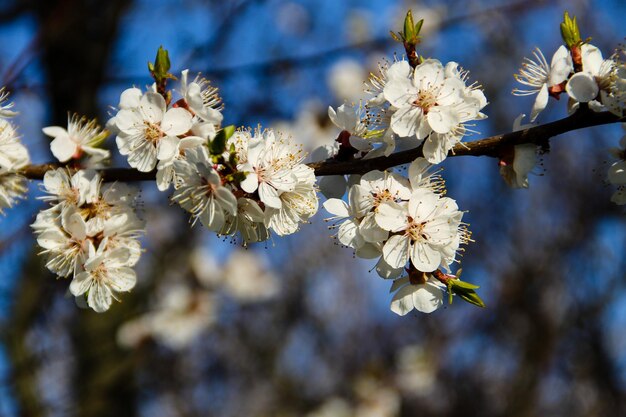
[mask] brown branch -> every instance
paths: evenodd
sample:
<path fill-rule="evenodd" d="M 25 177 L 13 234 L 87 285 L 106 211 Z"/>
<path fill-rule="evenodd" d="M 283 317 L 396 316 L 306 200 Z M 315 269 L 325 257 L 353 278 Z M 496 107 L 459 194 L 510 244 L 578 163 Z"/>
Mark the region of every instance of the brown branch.
<path fill-rule="evenodd" d="M 527 143 L 533 143 L 546 148 L 549 144 L 550 138 L 571 131 L 588 127 L 622 122 L 626 122 L 626 118 L 621 118 L 609 112 L 596 113 L 587 109 L 582 109 L 574 114 L 564 119 L 518 131 L 497 135 L 474 141 L 457 144 L 449 154 L 448 157 L 461 156 L 479 156 L 500 157 L 504 149 L 510 146 Z M 315 176 L 361 174 L 374 170 L 382 170 L 408 163 L 423 155 L 421 146 L 416 148 L 395 153 L 387 157 L 380 157 L 369 159 L 356 159 L 348 161 L 337 161 L 333 159 L 307 164 L 315 170 Z M 145 181 L 154 180 L 156 171 L 148 172 L 141 172 L 128 168 L 108 168 L 100 171 L 105 181 Z M 22 174 L 30 179 L 42 179 L 46 171 L 58 168 L 60 164 L 49 163 L 38 165 L 31 165 L 22 170 Z"/>
<path fill-rule="evenodd" d="M 589 110 L 583 109 L 566 118 L 546 124 L 532 127 L 527 129 L 498 135 L 474 141 L 457 144 L 447 156 L 480 156 L 499 157 L 504 149 L 509 146 L 527 143 L 534 143 L 540 146 L 546 146 L 552 137 L 571 131 L 593 126 L 622 122 L 626 121 L 626 118 L 620 118 L 608 112 L 596 113 Z M 308 164 L 315 170 L 316 176 L 356 174 L 361 174 L 374 170 L 382 170 L 408 163 L 423 155 L 422 146 L 412 149 L 395 153 L 387 157 L 379 157 L 366 160 L 356 160 L 341 162 L 330 160 Z"/>

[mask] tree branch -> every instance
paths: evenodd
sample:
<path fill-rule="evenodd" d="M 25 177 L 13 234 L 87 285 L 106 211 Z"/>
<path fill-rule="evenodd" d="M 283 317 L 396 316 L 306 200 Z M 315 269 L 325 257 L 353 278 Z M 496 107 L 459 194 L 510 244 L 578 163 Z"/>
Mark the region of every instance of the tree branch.
<path fill-rule="evenodd" d="M 493 136 L 474 141 L 457 144 L 449 153 L 448 157 L 461 156 L 486 156 L 498 158 L 507 147 L 520 144 L 531 143 L 547 148 L 550 138 L 567 132 L 589 127 L 622 122 L 626 122 L 626 118 L 617 116 L 608 112 L 596 113 L 587 109 L 581 109 L 569 117 L 549 123 L 518 131 Z M 361 174 L 374 170 L 382 170 L 408 163 L 423 155 L 421 146 L 416 148 L 395 153 L 387 157 L 383 156 L 370 159 L 357 159 L 346 161 L 338 161 L 333 159 L 306 164 L 315 170 L 315 176 Z M 148 172 L 142 172 L 129 168 L 111 168 L 100 170 L 104 181 L 150 181 L 155 179 L 156 171 Z M 63 166 L 62 164 L 49 163 L 37 165 L 31 165 L 25 168 L 21 172 L 25 177 L 35 180 L 41 180 L 47 171 Z"/>

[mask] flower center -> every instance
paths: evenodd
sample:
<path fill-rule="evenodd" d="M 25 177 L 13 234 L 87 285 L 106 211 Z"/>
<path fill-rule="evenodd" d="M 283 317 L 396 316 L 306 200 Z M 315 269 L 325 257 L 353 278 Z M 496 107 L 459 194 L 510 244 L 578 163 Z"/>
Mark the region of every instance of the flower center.
<path fill-rule="evenodd" d="M 146 121 L 144 121 L 145 128 L 144 133 L 145 136 L 148 141 L 155 143 L 163 136 L 163 134 L 161 130 L 159 125 Z"/>
<path fill-rule="evenodd" d="M 373 204 L 374 208 L 378 207 L 381 203 L 386 202 L 393 202 L 397 199 L 395 199 L 395 195 L 391 193 L 392 192 L 388 189 L 384 189 L 379 191 L 375 193 L 373 193 L 373 197 L 374 201 Z"/>
<path fill-rule="evenodd" d="M 427 222 L 415 222 L 410 216 L 408 219 L 409 225 L 406 230 L 406 234 L 414 241 L 427 241 L 429 238 L 427 234 L 423 231 Z"/>
<path fill-rule="evenodd" d="M 429 109 L 437 104 L 437 98 L 432 90 L 423 90 L 419 92 L 417 97 L 413 103 L 414 106 L 421 108 L 424 114 L 428 113 Z"/>
<path fill-rule="evenodd" d="M 107 269 L 104 263 L 102 263 L 96 267 L 92 272 L 92 276 L 94 281 L 101 282 L 106 280 L 107 274 Z"/>

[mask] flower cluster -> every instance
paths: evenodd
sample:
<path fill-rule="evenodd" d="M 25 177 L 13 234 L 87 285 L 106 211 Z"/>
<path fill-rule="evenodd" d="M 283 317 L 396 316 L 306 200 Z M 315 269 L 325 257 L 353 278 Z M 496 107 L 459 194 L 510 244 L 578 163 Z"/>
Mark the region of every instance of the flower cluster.
<path fill-rule="evenodd" d="M 623 51 L 614 53 L 609 59 L 604 59 L 600 50 L 591 44 L 580 41 L 568 47 L 561 45 L 554 54 L 549 65 L 542 52 L 537 47 L 533 53 L 534 59 L 525 58 L 519 73 L 514 76 L 519 82 L 528 88 L 522 89 L 515 88 L 512 94 L 520 96 L 537 95 L 530 115 L 532 123 L 546 107 L 550 96 L 558 99 L 564 91 L 571 97 L 568 105 L 570 112 L 575 111 L 583 102 L 593 111 L 609 111 L 618 116 L 623 116 L 626 108 L 626 67 L 622 60 Z"/>
<path fill-rule="evenodd" d="M 103 185 L 99 174 L 92 170 L 80 170 L 72 174 L 69 170 L 60 168 L 46 172 L 43 182 L 43 190 L 47 195 L 41 198 L 51 203 L 51 207 L 40 212 L 32 225 L 46 262 L 46 267 L 52 272 L 63 278 L 71 277 L 70 292 L 76 297 L 86 297 L 88 306 L 98 312 L 106 311 L 119 292 L 128 292 L 135 286 L 136 276 L 132 267 L 139 261 L 141 250 L 138 238 L 142 233 L 144 225 L 135 212 L 136 191 L 120 183 Z"/>
<path fill-rule="evenodd" d="M 120 154 L 127 156 L 130 166 L 142 172 L 148 172 L 157 169 L 157 185 L 160 191 L 167 190 L 175 179 L 174 162 L 185 158 L 185 150 L 198 147 L 214 138 L 223 117 L 219 110 L 221 103 L 217 90 L 205 79 L 198 77 L 192 82 L 187 83 L 187 69 L 182 73 L 180 89 L 181 98 L 175 102 L 169 101 L 160 93 L 152 89 L 144 93 L 138 88 L 127 89 L 121 95 L 117 113 L 106 125 L 117 134 L 116 141 Z"/>
<path fill-rule="evenodd" d="M 471 121 L 486 119 L 486 115 L 480 112 L 488 103 L 480 86 L 475 83 L 467 85 L 468 72 L 461 69 L 457 62 L 449 62 L 445 66 L 437 59 L 425 59 L 413 68 L 406 60 L 379 64 L 379 74 L 371 74 L 366 91 L 371 98 L 357 105 L 344 104 L 336 109 L 329 107 L 329 118 L 341 131 L 336 141 L 339 146 L 326 146 L 314 151 L 314 159 L 331 158 L 342 160 L 356 158 L 368 159 L 381 156 L 388 156 L 399 148 L 413 148 L 423 144 L 423 155 L 430 164 L 440 164 L 467 133 L 473 133 Z M 346 189 L 345 177 L 335 176 L 320 181 L 320 190 L 328 197 L 338 197 L 344 194 Z"/>
<path fill-rule="evenodd" d="M 199 76 L 187 83 L 188 73 L 186 69 L 181 75 L 180 100 L 167 102 L 164 95 L 153 90 L 143 93 L 137 88 L 128 89 L 122 93 L 117 114 L 109 121 L 108 126 L 118 134 L 116 140 L 121 155 L 127 155 L 129 164 L 140 171 L 147 172 L 156 168 L 157 187 L 165 191 L 173 184 L 174 190 L 171 199 L 190 213 L 193 225 L 199 220 L 205 227 L 221 235 L 239 235 L 244 244 L 268 240 L 271 231 L 281 236 L 293 233 L 318 210 L 314 171 L 302 163 L 305 155 L 292 141 L 271 130 L 240 130 L 235 132 L 231 127 L 222 128 L 221 102 L 216 89 Z"/>
<path fill-rule="evenodd" d="M 453 147 L 458 144 L 469 130 L 469 122 L 487 117 L 480 111 L 487 105 L 487 101 L 480 87 L 475 84 L 467 85 L 468 73 L 460 68 L 456 62 L 450 62 L 445 65 L 435 59 L 426 59 L 414 68 L 407 61 L 401 60 L 390 65 L 384 64 L 380 66 L 380 74 L 371 76 L 368 92 L 372 97 L 362 106 L 351 108 L 344 105 L 337 110 L 328 109 L 332 122 L 344 131 L 349 132 L 348 141 L 344 146 L 348 145 L 370 157 L 383 155 L 387 156 L 396 149 L 396 139 L 401 138 L 408 139 L 412 147 L 424 142 L 423 153 L 428 162 L 435 164 L 442 162 Z"/>
<path fill-rule="evenodd" d="M 437 278 L 441 276 L 440 268 L 447 270 L 455 260 L 460 245 L 470 240 L 470 235 L 462 219 L 463 214 L 453 199 L 443 196 L 445 190 L 443 180 L 435 173 L 430 172 L 431 164 L 423 158 L 418 158 L 408 167 L 408 179 L 394 172 L 372 171 L 362 176 L 359 182 L 349 189 L 347 202 L 340 199 L 329 199 L 324 204 L 325 209 L 336 217 L 329 219 L 337 222 L 330 228 L 337 228 L 336 238 L 341 244 L 353 248 L 357 257 L 370 259 L 379 258 L 375 269 L 381 277 L 395 280 L 391 291 L 397 291 L 392 302 L 392 311 L 404 315 L 414 308 L 423 312 L 432 312 L 443 304 L 443 293 L 447 286 Z"/>
<path fill-rule="evenodd" d="M 15 127 L 8 119 L 18 114 L 12 110 L 13 103 L 7 102 L 8 97 L 8 93 L 4 91 L 4 88 L 0 88 L 0 214 L 3 214 L 5 208 L 11 208 L 17 201 L 23 197 L 27 190 L 26 179 L 18 173 L 19 171 L 30 163 L 30 159 L 27 149 L 20 141 Z"/>

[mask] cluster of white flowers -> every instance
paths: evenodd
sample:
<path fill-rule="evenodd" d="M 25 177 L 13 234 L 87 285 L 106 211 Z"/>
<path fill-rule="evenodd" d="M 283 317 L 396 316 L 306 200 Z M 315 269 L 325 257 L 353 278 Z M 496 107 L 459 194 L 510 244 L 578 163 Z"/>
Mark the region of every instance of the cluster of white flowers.
<path fill-rule="evenodd" d="M 305 154 L 289 140 L 270 130 L 240 130 L 228 137 L 220 126 L 222 118 L 220 101 L 217 90 L 205 80 L 198 77 L 192 82 L 187 82 L 188 73 L 186 69 L 181 76 L 180 99 L 169 105 L 160 93 L 153 91 L 143 93 L 137 88 L 128 89 L 122 93 L 117 114 L 109 121 L 108 126 L 117 133 L 117 143 L 120 153 L 128 156 L 129 165 L 144 172 L 157 169 L 157 185 L 160 190 L 167 190 L 172 183 L 175 189 L 171 199 L 192 214 L 192 224 L 199 220 L 207 228 L 221 235 L 239 235 L 243 244 L 268 240 L 271 231 L 281 236 L 293 233 L 318 210 L 314 171 L 302 163 Z M 228 139 L 222 146 L 216 143 Z"/>
<path fill-rule="evenodd" d="M 214 138 L 223 118 L 219 110 L 221 101 L 217 92 L 205 79 L 198 77 L 192 82 L 187 82 L 187 69 L 181 76 L 180 100 L 168 103 L 164 97 L 153 89 L 144 93 L 138 88 L 127 89 L 121 95 L 117 114 L 107 122 L 107 127 L 117 134 L 116 141 L 120 154 L 127 156 L 130 166 L 142 172 L 149 172 L 157 168 L 157 185 L 160 191 L 166 191 L 176 178 L 173 162 L 185 159 L 186 150 L 200 147 Z"/>
<path fill-rule="evenodd" d="M 372 96 L 363 107 L 353 108 L 340 107 L 337 112 L 331 111 L 331 119 L 337 126 L 351 134 L 349 144 L 369 157 L 389 154 L 396 149 L 396 138 L 414 139 L 408 142 L 413 146 L 424 143 L 423 152 L 427 161 L 434 164 L 442 162 L 453 147 L 458 144 L 469 130 L 469 122 L 486 118 L 481 110 L 487 105 L 487 101 L 480 87 L 475 84 L 467 85 L 468 72 L 459 69 L 457 62 L 450 62 L 445 65 L 435 59 L 426 59 L 413 69 L 407 61 L 402 60 L 389 65 L 380 65 L 380 75 L 372 75 L 368 92 Z M 375 146 L 378 142 L 382 146 Z"/>
<path fill-rule="evenodd" d="M 107 311 L 117 293 L 130 291 L 135 286 L 136 276 L 132 268 L 139 260 L 141 249 L 138 238 L 143 233 L 144 225 L 135 212 L 136 191 L 123 184 L 117 183 L 103 185 L 99 174 L 92 170 L 80 170 L 73 174 L 68 170 L 60 168 L 46 172 L 43 182 L 43 189 L 47 194 L 43 198 L 53 206 L 40 212 L 32 225 L 48 269 L 60 277 L 71 277 L 70 292 L 76 297 L 86 297 L 88 306 L 98 312 Z"/>
<path fill-rule="evenodd" d="M 30 159 L 27 149 L 20 141 L 16 129 L 8 119 L 18 114 L 12 110 L 13 103 L 7 101 L 8 97 L 8 93 L 4 91 L 4 88 L 0 88 L 0 214 L 4 214 L 4 209 L 13 207 L 16 202 L 23 197 L 27 190 L 27 182 L 25 178 L 19 174 L 19 171 L 30 163 Z"/>
<path fill-rule="evenodd" d="M 338 228 L 336 238 L 341 244 L 354 249 L 356 256 L 368 259 L 379 258 L 375 269 L 382 278 L 394 280 L 391 291 L 397 291 L 393 298 L 391 310 L 403 316 L 414 308 L 423 312 L 432 312 L 443 304 L 443 293 L 446 286 L 436 279 L 440 268 L 448 271 L 450 266 L 455 260 L 461 244 L 469 241 L 470 236 L 462 219 L 463 213 L 452 198 L 443 196 L 445 190 L 443 180 L 434 173 L 430 172 L 431 164 L 423 158 L 418 158 L 408 167 L 408 179 L 394 172 L 372 171 L 362 176 L 358 183 L 349 188 L 347 203 L 340 199 L 329 199 L 324 204 L 325 209 L 336 217 L 329 219 L 337 222 L 330 228 Z"/>
<path fill-rule="evenodd" d="M 524 96 L 537 94 L 531 113 L 531 123 L 547 106 L 549 95 L 557 98 L 565 91 L 570 97 L 568 108 L 570 112 L 574 111 L 583 103 L 588 104 L 589 108 L 595 111 L 609 111 L 618 116 L 623 116 L 626 108 L 626 66 L 621 60 L 624 51 L 618 51 L 608 59 L 604 59 L 600 50 L 587 42 L 569 49 L 562 44 L 554 54 L 549 65 L 542 52 L 537 47 L 533 53 L 534 59 L 525 58 L 519 73 L 514 77 L 528 89 L 514 89 L 512 94 Z"/>
<path fill-rule="evenodd" d="M 460 68 L 457 62 L 450 62 L 445 65 L 435 59 L 425 59 L 413 69 L 405 59 L 390 64 L 386 62 L 379 65 L 379 74 L 371 74 L 366 91 L 371 98 L 356 105 L 343 104 L 335 110 L 330 106 L 328 112 L 330 120 L 342 131 L 336 141 L 338 145 L 320 147 L 314 153 L 314 160 L 331 158 L 340 159 L 360 158 L 367 159 L 389 155 L 398 149 L 414 148 L 423 143 L 423 157 L 431 164 L 441 163 L 466 134 L 472 133 L 472 121 L 485 119 L 486 115 L 480 112 L 488 103 L 480 86 L 475 83 L 467 85 L 468 73 Z M 320 188 L 326 197 L 340 197 L 345 193 L 347 182 L 343 176 L 332 176 L 320 179 Z"/>

